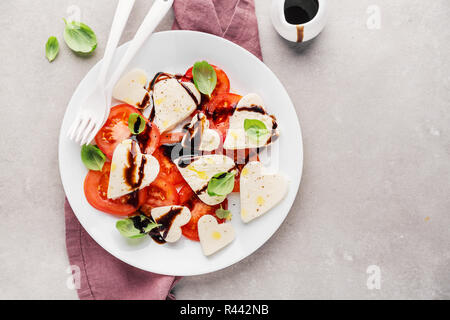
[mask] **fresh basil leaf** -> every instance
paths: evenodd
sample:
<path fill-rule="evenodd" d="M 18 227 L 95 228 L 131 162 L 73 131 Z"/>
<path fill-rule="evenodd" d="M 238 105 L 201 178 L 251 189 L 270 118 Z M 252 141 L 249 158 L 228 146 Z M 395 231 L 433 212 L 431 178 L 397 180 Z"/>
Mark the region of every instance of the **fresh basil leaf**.
<path fill-rule="evenodd" d="M 269 131 L 266 126 L 262 121 L 255 119 L 245 119 L 244 124 L 244 129 L 248 137 L 252 140 L 258 142 L 262 136 L 268 135 Z"/>
<path fill-rule="evenodd" d="M 215 213 L 218 218 L 221 219 L 231 220 L 231 211 L 229 210 L 223 209 L 222 206 L 220 208 L 216 209 Z"/>
<path fill-rule="evenodd" d="M 91 145 L 83 145 L 81 149 L 81 158 L 84 165 L 90 170 L 97 171 L 101 171 L 106 160 L 106 156 L 103 153 L 97 146 Z"/>
<path fill-rule="evenodd" d="M 213 67 L 209 63 L 205 61 L 196 62 L 193 67 L 192 72 L 194 83 L 196 87 L 200 92 L 209 96 L 210 97 L 216 86 L 217 82 L 217 76 L 215 71 Z"/>
<path fill-rule="evenodd" d="M 50 36 L 46 44 L 46 58 L 47 58 L 49 62 L 51 62 L 55 59 L 58 54 L 59 50 L 59 43 L 56 37 L 52 36 L 51 38 Z"/>
<path fill-rule="evenodd" d="M 137 113 L 131 113 L 128 120 L 128 126 L 131 133 L 136 135 L 141 133 L 144 131 L 146 123 L 145 124 L 145 119 L 140 115 Z"/>
<path fill-rule="evenodd" d="M 155 223 L 146 217 L 142 215 L 134 217 L 121 220 L 116 222 L 116 228 L 124 237 L 132 239 L 136 239 L 144 237 L 153 229 L 161 225 Z M 136 227 L 134 219 L 140 219 L 137 224 L 138 228 Z"/>
<path fill-rule="evenodd" d="M 134 239 L 141 238 L 145 236 L 146 236 L 146 234 L 141 232 L 139 229 L 135 228 L 134 223 L 131 219 L 124 219 L 116 222 L 116 227 L 118 231 L 119 231 L 121 235 L 127 238 Z"/>
<path fill-rule="evenodd" d="M 219 173 L 213 176 L 209 182 L 207 189 L 208 195 L 213 196 L 225 196 L 232 192 L 234 186 L 235 176 L 235 172 L 222 172 L 224 173 Z"/>
<path fill-rule="evenodd" d="M 68 22 L 64 19 L 65 25 L 64 35 L 64 39 L 69 48 L 75 52 L 81 54 L 87 54 L 93 52 L 97 46 L 97 38 L 95 34 L 92 29 L 83 23 L 74 21 Z"/>

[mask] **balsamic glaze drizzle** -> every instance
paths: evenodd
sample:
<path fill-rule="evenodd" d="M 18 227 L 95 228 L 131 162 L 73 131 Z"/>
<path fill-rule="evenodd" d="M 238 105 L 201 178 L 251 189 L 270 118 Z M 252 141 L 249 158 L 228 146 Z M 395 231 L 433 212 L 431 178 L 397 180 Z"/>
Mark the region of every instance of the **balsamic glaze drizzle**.
<path fill-rule="evenodd" d="M 179 207 L 175 208 L 172 207 L 169 212 L 155 219 L 156 224 L 160 224 L 162 225 L 158 228 L 160 233 L 161 231 L 162 233 L 162 238 L 164 239 L 166 238 L 171 227 L 176 217 L 182 212 L 182 208 Z"/>
<path fill-rule="evenodd" d="M 127 156 L 128 165 L 124 169 L 124 175 L 125 183 L 129 186 L 134 189 L 139 188 L 142 183 L 144 176 L 144 169 L 146 162 L 146 158 L 142 157 L 141 163 L 139 169 L 136 164 L 137 150 L 136 148 L 137 144 L 135 140 L 132 140 L 131 148 Z M 138 178 L 135 182 L 136 170 L 138 170 Z"/>
<path fill-rule="evenodd" d="M 148 91 L 153 91 L 155 84 L 161 81 L 168 79 L 176 79 L 179 83 L 185 90 L 192 99 L 196 105 L 196 106 L 200 106 L 201 101 L 198 101 L 197 97 L 196 96 L 188 86 L 182 81 L 181 80 L 182 76 L 180 75 L 173 75 L 163 72 L 158 72 L 149 84 Z M 152 97 L 153 99 L 153 94 Z M 154 111 L 154 106 L 153 109 Z"/>
<path fill-rule="evenodd" d="M 181 214 L 183 208 L 179 207 L 175 208 L 171 207 L 170 211 L 159 217 L 155 219 L 146 215 L 139 211 L 139 215 L 130 218 L 133 222 L 134 227 L 140 231 L 141 233 L 145 233 L 145 228 L 151 223 L 155 223 L 161 225 L 158 227 L 153 229 L 148 233 L 151 238 L 156 242 L 160 244 L 166 243 L 165 237 L 166 238 L 171 227 L 174 221 L 179 214 Z M 146 217 L 145 219 L 141 219 L 141 215 Z"/>

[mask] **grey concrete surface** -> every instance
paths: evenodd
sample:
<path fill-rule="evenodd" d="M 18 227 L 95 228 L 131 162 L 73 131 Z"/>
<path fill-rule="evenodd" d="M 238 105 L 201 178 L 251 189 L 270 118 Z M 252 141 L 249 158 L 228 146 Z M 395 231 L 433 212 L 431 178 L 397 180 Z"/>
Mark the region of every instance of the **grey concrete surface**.
<path fill-rule="evenodd" d="M 296 106 L 304 136 L 304 175 L 297 199 L 286 221 L 275 235 L 257 252 L 234 266 L 209 275 L 183 278 L 175 291 L 179 299 L 245 299 L 450 299 L 450 294 L 450 131 L 450 43 L 450 3 L 446 0 L 423 1 L 401 0 L 346 0 L 332 1 L 329 21 L 325 30 L 315 41 L 302 45 L 288 43 L 279 37 L 270 24 L 270 0 L 256 0 L 262 48 L 265 62 L 283 82 Z M 116 2 L 109 0 L 1 0 L 0 5 L 0 96 L 2 115 L 0 119 L 0 209 L 2 230 L 0 234 L 0 299 L 77 299 L 77 293 L 66 286 L 68 263 L 64 240 L 63 192 L 58 172 L 57 153 L 59 129 L 68 101 L 82 77 L 102 56 Z M 71 4 L 81 8 L 81 19 L 95 30 L 99 39 L 99 47 L 91 58 L 76 57 L 61 41 L 61 51 L 55 62 L 49 65 L 44 56 L 44 45 L 49 35 L 57 35 L 62 42 L 63 21 Z M 131 39 L 150 5 L 150 1 L 138 0 L 122 41 Z M 371 290 L 367 285 L 371 265 L 379 266 L 382 286 Z M 173 18 L 171 13 L 158 29 L 169 30 Z M 373 22 L 378 9 L 381 18 L 379 28 Z"/>

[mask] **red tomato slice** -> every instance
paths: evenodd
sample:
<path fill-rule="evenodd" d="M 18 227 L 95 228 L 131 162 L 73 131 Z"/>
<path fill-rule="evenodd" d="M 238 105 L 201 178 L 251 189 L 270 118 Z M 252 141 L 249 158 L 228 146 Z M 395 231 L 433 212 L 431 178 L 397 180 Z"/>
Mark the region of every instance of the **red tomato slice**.
<path fill-rule="evenodd" d="M 222 223 L 226 221 L 216 217 L 215 212 L 221 205 L 223 209 L 228 209 L 228 203 L 227 199 L 219 205 L 214 206 L 210 206 L 204 203 L 194 195 L 191 189 L 192 195 L 187 202 L 181 202 L 181 204 L 187 206 L 191 211 L 191 219 L 187 224 L 182 227 L 182 234 L 189 239 L 195 241 L 199 241 L 198 228 L 198 220 L 204 215 L 208 214 L 213 215 L 217 219 L 218 223 Z M 180 198 L 187 197 L 188 191 L 183 197 L 181 194 L 184 187 L 180 190 Z"/>
<path fill-rule="evenodd" d="M 184 182 L 184 179 L 176 166 L 164 153 L 161 148 L 159 148 L 152 154 L 158 161 L 160 165 L 160 172 L 158 176 L 163 178 L 173 185 L 177 185 Z"/>
<path fill-rule="evenodd" d="M 161 136 L 160 140 L 160 144 L 172 144 L 180 142 L 185 134 L 184 132 L 171 132 L 169 133 L 163 133 Z"/>
<path fill-rule="evenodd" d="M 89 171 L 84 182 L 84 190 L 86 198 L 90 205 L 99 210 L 111 214 L 121 216 L 128 216 L 133 214 L 146 199 L 146 195 L 141 191 L 138 192 L 138 201 L 137 205 L 129 204 L 133 202 L 132 195 L 129 194 L 113 200 L 107 198 L 107 193 L 111 164 L 110 162 L 106 162 L 103 167 L 102 171 Z"/>
<path fill-rule="evenodd" d="M 204 107 L 207 117 L 211 119 L 212 121 L 211 127 L 219 132 L 222 137 L 222 141 L 225 139 L 226 133 L 229 127 L 229 118 L 232 114 L 238 103 L 242 97 L 241 95 L 230 93 L 223 93 L 216 96 L 209 101 Z"/>
<path fill-rule="evenodd" d="M 145 196 L 145 203 L 142 204 L 141 209 L 145 214 L 149 215 L 152 208 L 154 208 L 163 206 L 176 205 L 180 204 L 179 197 L 175 186 L 165 179 L 158 176 L 155 181 L 147 187 L 141 190 Z"/>
<path fill-rule="evenodd" d="M 217 95 L 221 93 L 226 93 L 230 91 L 230 82 L 228 77 L 224 71 L 216 66 L 212 65 L 212 66 L 216 72 L 217 77 L 217 81 L 216 86 L 212 94 L 211 95 L 212 97 Z M 186 72 L 182 79 L 182 81 L 191 81 L 193 78 L 192 72 L 193 66 L 186 71 Z"/>
<path fill-rule="evenodd" d="M 152 126 L 146 126 L 146 127 L 145 131 L 140 134 L 139 137 L 141 136 L 144 138 L 139 138 L 138 140 L 142 139 L 142 141 L 146 141 L 146 145 L 145 150 L 143 150 L 144 153 L 149 154 L 153 154 L 153 153 L 158 147 L 160 143 L 160 132 L 156 125 L 152 123 Z M 150 129 L 150 132 L 147 131 Z"/>
<path fill-rule="evenodd" d="M 185 182 L 184 182 L 181 187 L 180 192 L 179 190 L 180 203 L 183 204 L 188 203 L 192 198 L 196 197 L 193 191 L 189 185 Z"/>
<path fill-rule="evenodd" d="M 128 121 L 130 113 L 136 113 L 141 114 L 137 109 L 129 105 L 125 104 L 121 104 L 111 108 L 109 116 L 107 120 L 104 125 L 97 134 L 95 138 L 95 142 L 102 152 L 110 159 L 112 159 L 113 153 L 117 145 L 124 140 L 129 138 L 132 135 L 128 127 Z"/>

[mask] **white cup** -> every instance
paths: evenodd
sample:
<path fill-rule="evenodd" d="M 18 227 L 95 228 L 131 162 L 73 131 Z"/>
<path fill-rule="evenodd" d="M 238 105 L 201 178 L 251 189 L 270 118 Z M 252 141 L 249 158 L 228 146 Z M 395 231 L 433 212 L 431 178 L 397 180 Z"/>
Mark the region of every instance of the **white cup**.
<path fill-rule="evenodd" d="M 322 31 L 326 23 L 328 4 L 328 0 L 272 0 L 271 15 L 272 22 L 277 32 L 284 38 L 293 42 L 304 42 L 313 39 Z M 315 2 L 318 7 L 316 14 L 309 21 L 299 24 L 288 23 L 285 14 L 285 6 L 294 6 L 307 3 L 308 2 Z"/>

